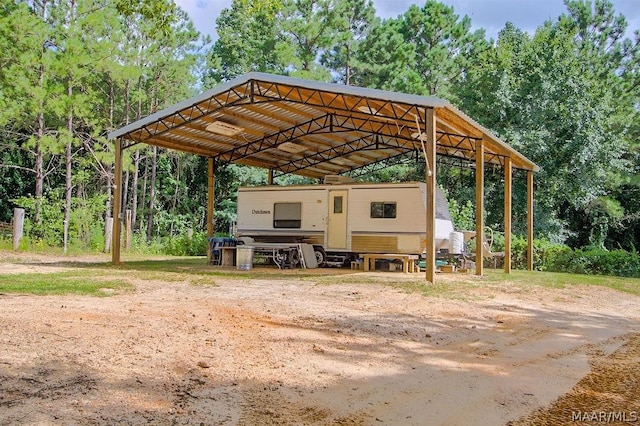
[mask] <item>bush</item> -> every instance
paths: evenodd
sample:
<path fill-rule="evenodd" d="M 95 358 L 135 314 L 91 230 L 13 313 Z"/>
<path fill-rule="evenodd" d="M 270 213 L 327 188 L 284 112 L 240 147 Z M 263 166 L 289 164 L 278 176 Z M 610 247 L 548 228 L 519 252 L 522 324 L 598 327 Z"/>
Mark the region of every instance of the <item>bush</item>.
<path fill-rule="evenodd" d="M 549 259 L 554 257 L 558 253 L 568 249 L 566 245 L 550 242 L 549 240 L 542 238 L 533 240 L 534 252 L 534 269 L 542 271 L 547 270 Z M 527 257 L 528 247 L 526 238 L 519 236 L 514 236 L 512 239 L 512 264 L 515 269 L 526 269 L 527 265 Z"/>
<path fill-rule="evenodd" d="M 203 232 L 198 232 L 193 234 L 192 238 L 190 240 L 186 235 L 166 238 L 163 243 L 161 249 L 164 254 L 179 256 L 197 256 L 206 255 L 207 251 L 207 235 Z"/>
<path fill-rule="evenodd" d="M 556 253 L 547 260 L 547 267 L 549 271 L 587 274 L 602 275 L 610 275 L 626 277 L 640 277 L 640 258 L 636 252 L 629 252 L 622 250 L 617 250 L 609 251 L 598 248 L 589 248 L 573 250 L 568 248 Z"/>
<path fill-rule="evenodd" d="M 554 243 L 546 239 L 534 239 L 534 269 L 542 271 L 561 272 L 596 275 L 607 275 L 627 277 L 640 277 L 640 258 L 635 251 L 629 252 L 622 250 L 609 251 L 596 247 L 590 247 L 574 250 L 563 244 Z M 515 235 L 512 240 L 512 265 L 514 269 L 527 269 L 527 242 L 525 237 Z M 493 250 L 498 251 L 502 250 L 499 238 L 497 238 Z"/>

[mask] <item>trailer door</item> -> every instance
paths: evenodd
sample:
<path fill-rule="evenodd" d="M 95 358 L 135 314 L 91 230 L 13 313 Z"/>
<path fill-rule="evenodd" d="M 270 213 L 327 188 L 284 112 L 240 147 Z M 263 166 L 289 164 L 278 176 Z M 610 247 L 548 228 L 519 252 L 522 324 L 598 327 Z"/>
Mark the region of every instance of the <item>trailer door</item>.
<path fill-rule="evenodd" d="M 327 230 L 327 249 L 338 249 L 347 250 L 347 190 L 329 190 L 329 206 Z"/>

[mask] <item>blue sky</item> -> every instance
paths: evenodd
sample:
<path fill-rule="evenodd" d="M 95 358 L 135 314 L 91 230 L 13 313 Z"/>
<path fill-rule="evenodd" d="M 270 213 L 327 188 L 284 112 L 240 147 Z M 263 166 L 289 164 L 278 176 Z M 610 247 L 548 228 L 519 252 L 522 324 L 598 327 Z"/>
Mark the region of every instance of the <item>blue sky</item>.
<path fill-rule="evenodd" d="M 489 37 L 496 38 L 498 31 L 503 28 L 506 22 L 512 22 L 519 28 L 532 33 L 540 24 L 549 19 L 554 19 L 566 10 L 563 0 L 440 0 L 444 3 L 453 6 L 456 13 L 461 16 L 468 15 L 471 19 L 474 28 L 484 28 Z M 231 0 L 175 0 L 178 5 L 187 12 L 200 32 L 212 35 L 215 39 L 215 21 L 221 10 L 231 5 Z M 632 35 L 633 31 L 640 28 L 640 0 L 612 0 L 617 13 L 622 13 L 629 23 L 628 37 Z M 423 5 L 424 1 L 418 2 L 414 0 L 373 0 L 378 16 L 384 18 L 396 17 L 406 11 L 411 4 Z"/>

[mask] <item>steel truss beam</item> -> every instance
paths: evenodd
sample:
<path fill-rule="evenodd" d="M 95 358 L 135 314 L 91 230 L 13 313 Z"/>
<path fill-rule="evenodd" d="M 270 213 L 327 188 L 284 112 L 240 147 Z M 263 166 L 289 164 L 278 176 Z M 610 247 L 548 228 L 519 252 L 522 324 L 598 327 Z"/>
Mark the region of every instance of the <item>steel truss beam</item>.
<path fill-rule="evenodd" d="M 311 119 L 305 122 L 295 125 L 283 130 L 237 147 L 235 147 L 219 154 L 216 159 L 224 163 L 228 163 L 242 159 L 260 152 L 275 148 L 281 144 L 291 141 L 303 136 L 319 133 L 326 129 L 331 129 L 337 127 L 333 125 L 331 113 L 323 116 Z"/>
<path fill-rule="evenodd" d="M 374 144 L 367 142 L 367 136 L 378 135 L 389 139 L 378 139 L 378 144 L 382 144 L 389 148 L 404 148 L 413 149 L 416 140 L 399 133 L 396 125 L 343 114 L 331 113 L 304 122 L 281 131 L 231 149 L 218 155 L 217 159 L 224 162 L 233 162 L 264 151 L 275 148 L 279 145 L 305 136 L 321 134 L 330 134 L 350 132 L 366 133 L 365 135 L 353 141 L 348 141 L 343 144 L 330 148 L 300 159 L 291 161 L 282 165 L 276 169 L 281 172 L 278 176 L 295 172 L 322 162 L 369 148 Z M 456 149 L 469 138 L 447 133 L 440 133 L 439 141 L 443 137 L 460 139 Z"/>
<path fill-rule="evenodd" d="M 424 124 L 423 115 L 423 107 L 408 104 L 398 105 L 398 103 L 382 99 L 359 99 L 354 103 L 351 95 L 335 93 L 268 82 L 256 81 L 254 95 L 267 100 L 278 101 L 287 101 L 306 104 L 307 105 L 349 112 L 356 112 L 369 114 L 378 119 L 389 119 L 409 122 L 415 124 L 415 117 L 418 117 L 419 124 Z"/>
<path fill-rule="evenodd" d="M 266 82 L 252 80 L 242 85 L 234 87 L 222 94 L 186 108 L 127 134 L 123 137 L 131 141 L 123 149 L 129 148 L 152 138 L 159 137 L 177 128 L 229 107 L 261 103 L 284 102 L 300 103 L 334 111 L 221 153 L 215 157 L 218 162 L 230 163 L 276 147 L 281 144 L 305 136 L 317 134 L 359 132 L 365 135 L 351 141 L 313 154 L 301 159 L 290 161 L 277 167 L 280 176 L 315 166 L 326 161 L 360 151 L 371 150 L 373 146 L 404 150 L 399 154 L 388 158 L 405 155 L 407 150 L 413 150 L 418 141 L 401 134 L 402 127 L 415 124 L 415 117 L 418 117 L 418 123 L 423 124 L 422 107 L 408 104 L 400 104 L 382 99 L 354 99 L 349 95 Z M 438 145 L 439 155 L 454 156 L 458 155 L 470 160 L 475 153 L 474 143 L 477 138 L 452 133 L 438 132 L 438 142 L 446 138 L 449 145 Z M 497 160 L 502 165 L 505 159 L 493 153 L 486 161 Z M 372 134 L 386 138 L 376 142 L 371 140 Z M 471 142 L 470 149 L 464 146 L 465 142 Z"/>
<path fill-rule="evenodd" d="M 401 149 L 402 153 L 386 158 L 394 158 L 405 155 L 407 151 L 411 151 L 419 147 L 418 142 L 413 139 L 402 136 L 391 136 L 385 135 L 390 139 L 384 139 L 378 138 L 371 141 L 371 136 L 378 136 L 379 134 L 373 133 L 335 147 L 330 148 L 278 166 L 275 170 L 279 171 L 278 176 L 293 173 L 339 157 L 343 157 L 349 154 L 368 150 L 384 148 Z M 452 135 L 444 133 L 438 135 L 437 142 L 445 138 L 450 138 Z M 467 138 L 462 138 L 459 142 L 456 149 L 461 150 L 460 145 L 462 145 Z M 441 155 L 454 155 L 447 152 L 442 152 Z M 382 159 L 378 160 L 383 162 L 387 159 Z M 343 122 L 346 126 L 349 122 Z"/>
<path fill-rule="evenodd" d="M 275 148 L 279 145 L 302 137 L 317 134 L 331 134 L 349 132 L 359 132 L 368 135 L 379 135 L 409 141 L 413 144 L 414 140 L 405 136 L 399 135 L 396 130 L 396 126 L 355 117 L 331 113 L 308 120 L 302 123 L 234 148 L 219 154 L 217 158 L 224 162 L 232 162 L 260 152 Z M 354 142 L 348 142 L 338 147 L 327 149 L 338 153 L 344 146 Z M 399 143 L 387 142 L 391 146 L 397 147 Z M 284 173 L 291 173 L 291 170 Z"/>
<path fill-rule="evenodd" d="M 406 151 L 396 155 L 389 157 L 377 162 L 353 168 L 348 171 L 349 176 L 356 177 L 364 176 L 389 167 L 396 165 L 415 163 L 419 162 L 424 163 L 423 156 L 419 150 L 413 150 L 411 151 Z"/>
<path fill-rule="evenodd" d="M 356 177 L 364 176 L 395 165 L 404 165 L 421 163 L 424 164 L 424 160 L 422 154 L 418 149 L 413 151 L 408 151 L 392 156 L 378 162 L 365 165 L 353 168 L 346 172 L 349 176 Z M 462 168 L 475 169 L 475 163 L 464 160 L 457 156 L 445 154 L 438 154 L 437 161 L 438 164 L 445 164 Z M 486 166 L 490 167 L 493 170 L 501 170 L 500 166 L 493 163 L 486 162 Z M 504 161 L 504 158 L 500 157 L 501 161 Z"/>
<path fill-rule="evenodd" d="M 249 103 L 252 103 L 251 90 L 253 83 L 251 81 L 241 86 L 235 87 L 224 93 L 224 99 L 221 100 L 216 97 L 212 97 L 201 103 L 192 105 L 171 115 L 161 118 L 154 122 L 140 128 L 125 135 L 124 137 L 137 143 L 143 143 L 152 138 L 171 131 L 176 128 L 200 119 L 205 116 L 210 115 L 226 107 Z"/>
<path fill-rule="evenodd" d="M 392 138 L 386 139 L 374 134 L 370 134 L 335 147 L 332 147 L 290 162 L 278 166 L 273 170 L 278 172 L 277 176 L 289 174 L 327 162 L 333 159 L 343 157 L 349 154 L 374 149 L 383 149 L 388 148 L 397 149 L 410 150 L 414 149 L 413 141 L 403 141 Z"/>

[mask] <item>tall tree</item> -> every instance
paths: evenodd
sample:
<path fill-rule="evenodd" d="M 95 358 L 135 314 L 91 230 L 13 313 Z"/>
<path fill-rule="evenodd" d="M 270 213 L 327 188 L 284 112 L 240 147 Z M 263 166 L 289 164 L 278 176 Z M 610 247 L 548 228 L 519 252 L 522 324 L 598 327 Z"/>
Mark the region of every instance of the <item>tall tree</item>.
<path fill-rule="evenodd" d="M 501 32 L 495 49 L 486 53 L 466 75 L 467 81 L 459 96 L 464 102 L 464 108 L 540 165 L 538 196 L 537 229 L 565 238 L 573 245 L 578 246 L 591 243 L 602 246 L 605 242 L 609 227 L 620 215 L 619 204 L 610 196 L 628 170 L 629 134 L 636 112 L 634 94 L 625 92 L 630 88 L 623 75 L 636 73 L 637 65 L 632 59 L 638 46 L 623 40 L 626 26 L 622 16 L 615 17 L 611 2 L 598 0 L 594 4 L 590 2 L 567 2 L 569 13 L 540 27 L 532 38 L 509 25 Z"/>
<path fill-rule="evenodd" d="M 19 140 L 20 145 L 31 152 L 33 156 L 33 172 L 35 176 L 34 195 L 36 199 L 35 208 L 35 223 L 41 223 L 41 207 L 45 177 L 54 170 L 53 162 L 45 163 L 55 152 L 56 138 L 48 131 L 47 124 L 48 115 L 56 98 L 54 91 L 58 89 L 52 69 L 55 61 L 56 53 L 53 42 L 54 26 L 51 19 L 51 10 L 53 6 L 49 0 L 24 2 L 4 8 L 1 27 L 2 37 L 7 48 L 3 53 L 1 76 L 3 95 L 12 102 L 2 114 L 5 118 L 0 121 L 11 122 L 13 127 L 21 128 L 24 137 Z"/>
<path fill-rule="evenodd" d="M 280 58 L 291 55 L 283 53 L 289 48 L 281 35 L 276 15 L 282 8 L 280 1 L 268 0 L 253 1 L 241 0 L 233 0 L 230 8 L 223 9 L 216 21 L 218 38 L 207 54 L 207 60 L 209 71 L 205 73 L 205 86 L 211 86 L 219 82 L 228 80 L 246 72 L 255 71 L 277 73 L 284 73 L 287 64 Z"/>
<path fill-rule="evenodd" d="M 413 5 L 399 18 L 385 21 L 368 38 L 359 54 L 363 78 L 362 83 L 366 85 L 405 92 L 426 95 L 437 95 L 451 100 L 455 92 L 451 90 L 461 82 L 472 58 L 488 47 L 483 30 L 471 31 L 471 20 L 466 16 L 461 18 L 455 14 L 454 9 L 435 0 L 428 0 L 422 8 Z"/>
<path fill-rule="evenodd" d="M 332 0 L 284 0 L 282 10 L 279 16 L 282 31 L 293 51 L 293 55 L 288 60 L 288 73 L 294 76 L 316 80 L 330 81 L 331 77 L 328 69 L 320 65 L 317 60 L 331 45 L 336 26 L 337 13 Z"/>
<path fill-rule="evenodd" d="M 335 3 L 334 32 L 330 47 L 322 55 L 321 62 L 339 76 L 335 80 L 350 85 L 358 51 L 361 44 L 369 35 L 372 29 L 377 23 L 374 6 L 372 0 L 340 0 Z"/>

